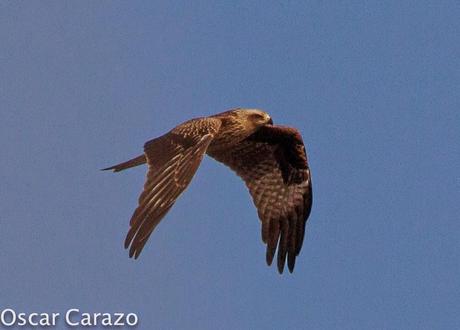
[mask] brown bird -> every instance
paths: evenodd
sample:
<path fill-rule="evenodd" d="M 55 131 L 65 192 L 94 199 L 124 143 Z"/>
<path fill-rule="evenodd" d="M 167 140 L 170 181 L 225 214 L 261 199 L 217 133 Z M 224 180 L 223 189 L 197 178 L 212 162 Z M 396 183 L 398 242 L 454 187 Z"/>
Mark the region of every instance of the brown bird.
<path fill-rule="evenodd" d="M 277 246 L 278 250 L 277 267 L 282 274 L 287 256 L 289 271 L 293 271 L 296 259 L 302 247 L 306 222 L 311 210 L 312 196 L 311 175 L 303 142 L 300 133 L 294 128 L 273 125 L 271 117 L 261 110 L 239 108 L 207 117 L 192 119 L 179 125 L 166 134 L 145 143 L 144 154 L 130 160 L 105 169 L 116 172 L 146 163 L 149 167 L 144 189 L 139 198 L 139 204 L 130 221 L 130 227 L 125 240 L 125 248 L 129 248 L 129 257 L 138 257 L 152 232 L 173 205 L 180 194 L 186 189 L 205 154 L 228 166 L 243 179 L 252 197 L 262 224 L 262 240 L 267 245 L 266 256 L 267 265 L 271 265 Z"/>

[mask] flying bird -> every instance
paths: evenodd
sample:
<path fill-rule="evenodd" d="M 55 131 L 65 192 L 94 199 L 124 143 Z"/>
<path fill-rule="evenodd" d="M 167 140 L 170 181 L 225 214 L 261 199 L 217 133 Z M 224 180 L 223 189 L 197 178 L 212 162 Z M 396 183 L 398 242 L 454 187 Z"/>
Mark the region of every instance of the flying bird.
<path fill-rule="evenodd" d="M 266 112 L 256 109 L 238 108 L 207 117 L 191 119 L 177 126 L 164 135 L 146 142 L 144 146 L 144 154 L 127 161 L 104 169 L 117 172 L 146 163 L 148 164 L 148 172 L 144 188 L 138 200 L 138 206 L 134 212 L 130 221 L 130 227 L 125 240 L 125 248 L 129 250 L 129 256 L 137 259 L 153 231 L 191 181 L 205 154 L 226 165 L 244 180 L 256 207 L 261 224 L 262 239 L 266 246 L 266 263 L 271 266 L 276 250 L 278 271 L 282 274 L 287 258 L 288 270 L 292 273 L 303 242 L 306 222 L 310 214 L 312 203 L 312 187 L 310 171 L 302 138 L 297 129 L 284 126 L 273 125 L 272 119 Z"/>

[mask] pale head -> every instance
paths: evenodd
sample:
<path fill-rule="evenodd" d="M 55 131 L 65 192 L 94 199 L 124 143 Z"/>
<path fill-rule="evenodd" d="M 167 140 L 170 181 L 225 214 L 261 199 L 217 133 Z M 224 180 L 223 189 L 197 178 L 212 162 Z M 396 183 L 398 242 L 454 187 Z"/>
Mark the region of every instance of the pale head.
<path fill-rule="evenodd" d="M 239 109 L 235 112 L 237 112 L 239 118 L 244 119 L 242 122 L 247 126 L 247 129 L 254 131 L 263 126 L 274 124 L 269 114 L 261 110 L 257 109 Z"/>
<path fill-rule="evenodd" d="M 217 114 L 211 117 L 217 118 L 221 120 L 221 126 L 218 135 L 214 137 L 214 139 L 210 146 L 211 149 L 224 147 L 226 148 L 230 145 L 232 145 L 246 138 L 254 133 L 264 126 L 273 124 L 271 117 L 264 111 L 257 109 L 236 108 L 222 113 Z"/>

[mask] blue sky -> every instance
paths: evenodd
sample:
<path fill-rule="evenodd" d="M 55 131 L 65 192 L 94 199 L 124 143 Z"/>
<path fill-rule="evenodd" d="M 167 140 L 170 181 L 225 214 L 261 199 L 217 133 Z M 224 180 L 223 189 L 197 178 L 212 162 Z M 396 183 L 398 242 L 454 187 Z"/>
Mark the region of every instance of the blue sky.
<path fill-rule="evenodd" d="M 11 307 L 19 311 L 64 311 L 70 307 L 92 312 L 136 312 L 140 319 L 139 329 L 267 329 L 452 329 L 460 327 L 460 221 L 460 110 L 460 7 L 457 1 L 245 2 L 66 1 L 28 2 L 0 2 L 0 263 L 0 309 Z M 314 204 L 304 244 L 293 274 L 278 275 L 275 267 L 267 267 L 257 216 L 244 184 L 224 166 L 205 158 L 193 181 L 151 237 L 139 260 L 130 260 L 122 244 L 145 177 L 145 166 L 114 175 L 98 170 L 141 153 L 143 143 L 190 118 L 220 112 L 237 106 L 262 108 L 271 114 L 276 123 L 298 127 L 306 144 L 314 183 Z"/>

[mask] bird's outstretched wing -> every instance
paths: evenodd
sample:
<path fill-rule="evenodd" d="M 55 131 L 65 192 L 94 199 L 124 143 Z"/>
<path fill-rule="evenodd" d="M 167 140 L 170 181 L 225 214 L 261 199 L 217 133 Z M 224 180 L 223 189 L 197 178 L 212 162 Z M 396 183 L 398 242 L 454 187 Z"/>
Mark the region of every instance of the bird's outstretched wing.
<path fill-rule="evenodd" d="M 139 204 L 130 221 L 130 227 L 125 240 L 125 248 L 130 247 L 129 252 L 130 257 L 138 257 L 150 235 L 161 220 L 173 205 L 178 197 L 189 184 L 215 134 L 219 130 L 221 123 L 218 119 L 210 118 L 200 118 L 191 120 L 180 125 L 161 137 L 148 141 L 143 148 L 149 168 L 143 191 L 139 198 Z"/>
<path fill-rule="evenodd" d="M 230 167 L 244 180 L 250 192 L 262 223 L 262 241 L 267 244 L 266 259 L 269 266 L 272 262 L 276 249 L 278 245 L 278 255 L 277 264 L 279 272 L 282 274 L 287 256 L 289 271 L 293 271 L 296 257 L 300 252 L 303 241 L 306 222 L 311 210 L 312 200 L 312 191 L 310 171 L 304 146 L 300 133 L 294 128 L 267 125 L 261 128 L 251 136 L 224 153 L 212 154 L 210 156 Z"/>

